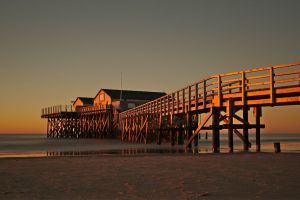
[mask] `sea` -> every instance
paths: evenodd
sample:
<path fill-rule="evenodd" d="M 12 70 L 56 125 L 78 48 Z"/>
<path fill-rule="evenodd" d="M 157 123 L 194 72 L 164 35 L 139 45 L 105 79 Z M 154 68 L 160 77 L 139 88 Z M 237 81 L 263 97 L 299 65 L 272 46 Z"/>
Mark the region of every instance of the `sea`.
<path fill-rule="evenodd" d="M 204 134 L 199 135 L 199 142 L 198 146 L 193 146 L 191 150 L 187 151 L 183 145 L 176 145 L 172 146 L 168 143 L 162 143 L 160 146 L 155 143 L 146 144 L 126 142 L 116 139 L 52 139 L 47 138 L 45 134 L 0 134 L 0 158 L 46 157 L 77 156 L 108 156 L 115 155 L 119 156 L 136 155 L 144 155 L 175 154 L 185 154 L 183 155 L 194 154 L 198 155 L 212 153 L 212 141 L 211 134 L 207 134 L 207 139 Z M 261 135 L 261 152 L 270 153 L 274 152 L 274 143 L 280 143 L 281 149 L 281 153 L 300 153 L 300 134 L 276 134 L 266 133 Z M 221 134 L 220 139 L 221 153 L 229 153 L 228 145 L 227 134 Z M 243 142 L 236 136 L 234 136 L 234 153 L 243 153 Z M 249 139 L 252 145 L 248 152 L 256 152 L 255 138 L 255 134 L 249 134 Z"/>

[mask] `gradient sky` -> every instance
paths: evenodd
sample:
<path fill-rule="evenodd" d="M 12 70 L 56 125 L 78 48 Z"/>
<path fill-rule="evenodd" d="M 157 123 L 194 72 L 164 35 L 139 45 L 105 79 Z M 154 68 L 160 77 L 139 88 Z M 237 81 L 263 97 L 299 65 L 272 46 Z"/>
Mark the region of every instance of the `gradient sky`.
<path fill-rule="evenodd" d="M 120 72 L 123 71 L 123 89 L 147 90 L 171 92 L 210 75 L 262 66 L 300 61 L 300 1 L 296 0 L 244 0 L 209 0 L 205 1 L 197 0 L 161 0 L 157 1 L 153 0 L 118 0 L 97 1 L 91 0 L 48 0 L 0 0 L 0 88 L 1 94 L 0 133 L 44 133 L 46 129 L 46 121 L 40 119 L 40 111 L 42 107 L 61 104 L 67 104 L 78 96 L 89 96 L 94 97 L 100 88 L 120 88 Z M 277 108 L 264 108 L 262 121 L 268 126 L 263 132 L 300 132 L 299 114 L 300 106 L 288 106 Z"/>

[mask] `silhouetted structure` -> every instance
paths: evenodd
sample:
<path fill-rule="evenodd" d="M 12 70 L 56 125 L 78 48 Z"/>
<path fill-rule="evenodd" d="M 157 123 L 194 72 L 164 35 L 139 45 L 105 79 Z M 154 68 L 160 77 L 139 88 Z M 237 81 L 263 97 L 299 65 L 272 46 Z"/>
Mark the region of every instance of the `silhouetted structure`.
<path fill-rule="evenodd" d="M 249 129 L 255 129 L 256 141 L 256 150 L 260 152 L 260 130 L 265 127 L 260 120 L 262 116 L 262 107 L 271 106 L 300 105 L 300 62 L 288 64 L 258 68 L 242 71 L 216 75 L 207 78 L 167 95 L 160 93 L 152 96 L 148 93 L 137 93 L 133 91 L 121 92 L 117 90 L 101 89 L 95 98 L 93 106 L 82 107 L 79 112 L 74 112 L 57 108 L 47 108 L 42 110 L 42 118 L 48 118 L 48 137 L 54 137 L 96 137 L 102 135 L 121 132 L 121 139 L 125 141 L 149 143 L 156 141 L 159 145 L 163 140 L 169 142 L 173 145 L 185 143 L 186 149 L 191 148 L 192 144 L 197 145 L 198 141 L 196 136 L 202 131 L 212 130 L 213 149 L 215 153 L 220 151 L 220 130 L 224 129 L 228 130 L 228 146 L 232 153 L 234 146 L 232 134 L 236 134 L 243 142 L 245 151 L 251 147 L 249 140 Z M 251 107 L 255 116 L 254 122 L 250 123 L 248 114 Z M 61 121 L 53 126 L 55 120 L 60 117 Z M 97 117 L 91 113 L 103 113 Z M 127 102 L 125 107 L 122 102 Z M 48 112 L 54 110 L 59 112 Z M 117 109 L 123 112 L 118 113 Z M 73 132 L 79 131 L 79 134 Z"/>
<path fill-rule="evenodd" d="M 167 93 L 159 92 L 136 91 L 126 90 L 101 89 L 94 98 L 82 97 L 77 97 L 72 106 L 55 106 L 42 109 L 42 118 L 48 118 L 47 131 L 47 136 L 50 138 L 93 138 L 114 137 L 118 134 L 119 116 L 119 112 L 126 110 L 145 103 L 165 95 Z"/>

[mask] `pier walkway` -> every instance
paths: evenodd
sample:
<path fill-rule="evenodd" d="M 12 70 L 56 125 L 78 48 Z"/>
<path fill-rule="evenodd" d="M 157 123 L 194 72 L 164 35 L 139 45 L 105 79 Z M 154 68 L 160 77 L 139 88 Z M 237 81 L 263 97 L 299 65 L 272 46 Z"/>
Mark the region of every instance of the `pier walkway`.
<path fill-rule="evenodd" d="M 119 113 L 111 106 L 103 108 L 92 106 L 83 108 L 75 111 L 66 107 L 56 107 L 46 108 L 42 110 L 42 118 L 48 118 L 47 133 L 49 137 L 67 138 L 72 137 L 78 138 L 83 137 L 105 137 L 107 136 L 118 137 L 124 141 L 150 143 L 155 142 L 159 144 L 162 142 L 169 142 L 173 145 L 178 144 L 184 144 L 187 149 L 198 145 L 198 134 L 203 133 L 212 132 L 213 152 L 220 152 L 220 130 L 227 130 L 229 151 L 233 151 L 234 146 L 233 139 L 235 133 L 243 142 L 244 146 L 244 150 L 248 150 L 252 145 L 249 141 L 249 129 L 255 129 L 256 141 L 256 150 L 260 152 L 260 140 L 261 130 L 265 125 L 261 124 L 262 108 L 267 107 L 294 105 L 300 105 L 300 62 L 286 64 L 256 68 L 237 72 L 215 75 L 199 81 L 162 97 L 123 112 Z M 254 122 L 250 122 L 249 117 L 249 110 L 252 109 L 255 116 Z"/>
<path fill-rule="evenodd" d="M 249 141 L 249 129 L 255 129 L 256 135 L 256 150 L 260 152 L 260 129 L 265 127 L 260 120 L 262 113 L 262 108 L 266 106 L 272 106 L 299 105 L 300 101 L 300 61 L 295 63 L 257 68 L 243 71 L 215 75 L 199 81 L 167 95 L 155 100 L 121 113 L 120 116 L 120 126 L 122 133 L 122 140 L 139 142 L 151 142 L 155 139 L 159 145 L 163 138 L 167 139 L 172 145 L 185 143 L 186 148 L 191 148 L 192 142 L 196 147 L 198 143 L 196 136 L 201 132 L 212 131 L 213 145 L 213 152 L 220 152 L 220 130 L 224 129 L 228 129 L 228 143 L 230 151 L 233 151 L 233 133 L 240 137 L 244 144 L 244 149 L 248 150 L 251 145 Z M 255 115 L 255 119 L 254 123 L 249 123 L 249 109 L 252 108 Z M 240 110 L 241 116 L 237 115 Z"/>

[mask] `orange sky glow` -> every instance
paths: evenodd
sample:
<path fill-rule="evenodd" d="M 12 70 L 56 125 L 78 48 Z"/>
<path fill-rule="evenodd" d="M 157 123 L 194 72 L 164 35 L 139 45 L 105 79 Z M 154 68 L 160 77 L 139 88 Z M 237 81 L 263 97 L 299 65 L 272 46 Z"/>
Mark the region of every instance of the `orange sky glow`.
<path fill-rule="evenodd" d="M 46 133 L 46 121 L 40 118 L 42 108 L 53 105 L 68 104 L 78 96 L 94 97 L 100 88 L 120 89 L 120 73 L 123 73 L 123 89 L 138 90 L 160 91 L 169 93 L 209 76 L 222 73 L 245 70 L 251 68 L 300 61 L 300 38 L 299 13 L 300 1 L 257 1 L 238 1 L 234 0 L 222 1 L 139 1 L 135 0 L 121 1 L 83 1 L 79 0 L 43 1 L 28 0 L 28 1 L 12 0 L 14 1 L 0 1 L 0 89 L 1 93 L 0 134 L 9 133 Z M 262 122 L 267 126 L 262 133 L 300 133 L 300 125 L 299 120 L 300 106 L 283 106 L 263 109 Z"/>

